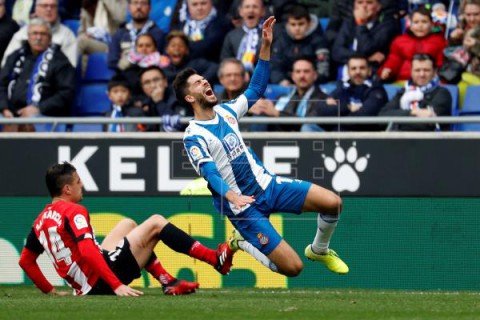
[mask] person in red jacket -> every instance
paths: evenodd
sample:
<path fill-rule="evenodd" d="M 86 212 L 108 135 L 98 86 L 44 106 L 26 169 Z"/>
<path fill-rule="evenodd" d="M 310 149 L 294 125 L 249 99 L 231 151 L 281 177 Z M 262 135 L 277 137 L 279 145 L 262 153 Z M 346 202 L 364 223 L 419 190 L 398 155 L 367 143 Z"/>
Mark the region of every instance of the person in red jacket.
<path fill-rule="evenodd" d="M 73 295 L 100 294 L 114 294 L 120 296 L 138 296 L 144 293 L 127 285 L 141 275 L 140 270 L 144 268 L 161 283 L 165 294 L 186 294 L 195 292 L 200 284 L 176 279 L 163 268 L 153 251 L 157 243 L 161 240 L 172 249 L 213 265 L 220 274 L 227 274 L 232 266 L 233 252 L 226 243 L 220 244 L 217 251 L 209 249 L 169 222 L 161 215 L 153 215 L 139 226 L 131 219 L 124 219 L 106 236 L 101 246 L 96 242 L 94 232 L 90 222 L 90 217 L 86 208 L 78 204 L 83 198 L 83 184 L 74 166 L 66 162 L 49 167 L 46 176 L 46 184 L 53 199 L 37 217 L 29 234 L 18 263 L 34 283 L 43 293 L 62 295 L 69 294 L 65 291 L 57 291 L 45 277 L 36 261 L 40 254 L 45 252 L 51 260 L 56 271 L 74 291 Z"/>
<path fill-rule="evenodd" d="M 383 66 L 379 69 L 378 73 L 381 79 L 388 82 L 392 82 L 400 80 L 408 80 L 411 76 L 411 69 L 413 56 L 418 53 L 422 53 L 427 54 L 433 57 L 437 66 L 440 67 L 443 63 L 443 51 L 447 43 L 440 30 L 435 30 L 430 11 L 423 7 L 419 7 L 411 14 L 411 26 L 405 33 L 395 39 L 391 46 L 389 54 Z"/>

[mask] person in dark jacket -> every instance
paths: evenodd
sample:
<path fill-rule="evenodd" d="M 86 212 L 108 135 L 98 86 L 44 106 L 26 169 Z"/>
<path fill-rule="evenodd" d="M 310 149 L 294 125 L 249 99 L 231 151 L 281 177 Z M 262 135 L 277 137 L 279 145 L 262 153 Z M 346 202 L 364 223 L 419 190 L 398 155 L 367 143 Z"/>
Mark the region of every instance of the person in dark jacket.
<path fill-rule="evenodd" d="M 117 71 L 123 71 L 132 65 L 128 60 L 128 56 L 132 50 L 134 50 L 136 39 L 140 34 L 147 33 L 151 34 L 156 41 L 156 46 L 160 52 L 163 52 L 164 46 L 164 38 L 165 36 L 161 29 L 156 25 L 154 21 L 149 20 L 150 8 L 150 0 L 137 0 L 133 1 L 129 0 L 128 8 L 132 17 L 132 21 L 123 26 L 116 31 L 109 46 L 108 67 Z"/>
<path fill-rule="evenodd" d="M 3 55 L 10 41 L 13 36 L 19 29 L 18 24 L 6 13 L 5 4 L 5 0 L 0 0 L 0 62 L 3 58 Z"/>
<path fill-rule="evenodd" d="M 212 0 L 186 0 L 180 9 L 179 20 L 177 24 L 172 25 L 171 30 L 182 30 L 187 36 L 189 40 L 189 46 L 190 56 L 192 59 L 199 58 L 203 58 L 218 63 L 225 35 L 234 27 L 225 17 L 218 14 L 216 9 L 213 5 Z"/>
<path fill-rule="evenodd" d="M 305 57 L 315 61 L 316 71 L 318 75 L 317 82 L 325 82 L 329 80 L 329 52 L 328 45 L 323 36 L 323 32 L 316 16 L 310 15 L 306 7 L 301 5 L 296 5 L 289 10 L 287 22 L 283 31 L 279 36 L 275 43 L 274 41 L 271 65 L 271 75 L 270 79 L 272 83 L 276 83 L 287 86 L 292 83 L 289 72 L 295 59 L 299 57 Z"/>
<path fill-rule="evenodd" d="M 223 60 L 226 58 L 236 58 L 241 61 L 248 72 L 252 72 L 259 52 L 261 41 L 261 21 L 265 14 L 265 8 L 262 0 L 242 0 L 239 9 L 239 13 L 242 22 L 241 26 L 232 30 L 226 35 L 221 52 L 220 59 Z"/>
<path fill-rule="evenodd" d="M 379 0 L 354 0 L 353 17 L 344 21 L 332 47 L 332 60 L 340 67 L 337 79 L 346 80 L 347 71 L 344 67 L 351 55 L 356 52 L 366 55 L 374 71 L 375 72 L 384 61 L 388 53 L 389 47 L 399 30 L 395 19 L 384 14 Z"/>
<path fill-rule="evenodd" d="M 171 31 L 167 36 L 166 55 L 169 60 L 168 65 L 163 68 L 169 82 L 172 83 L 177 73 L 187 68 L 193 68 L 206 79 L 211 83 L 218 83 L 217 75 L 218 65 L 217 63 L 201 58 L 194 58 L 190 55 L 189 42 L 188 37 L 181 31 Z"/>
<path fill-rule="evenodd" d="M 39 115 L 50 116 L 69 116 L 75 88 L 75 70 L 58 45 L 51 45 L 52 34 L 50 24 L 41 18 L 33 18 L 28 26 L 28 40 L 21 48 L 14 52 L 8 57 L 5 65 L 0 72 L 0 110 L 4 117 L 10 118 L 15 117 L 34 117 Z"/>
<path fill-rule="evenodd" d="M 367 57 L 361 54 L 354 54 L 349 59 L 347 64 L 349 80 L 340 83 L 334 91 L 329 95 L 334 101 L 328 98 L 327 103 L 334 105 L 339 105 L 341 116 L 361 117 L 364 116 L 377 116 L 381 109 L 388 101 L 388 96 L 381 82 L 372 77 L 372 71 L 368 63 Z M 342 131 L 375 131 L 381 128 L 375 125 L 342 125 L 338 128 Z"/>
<path fill-rule="evenodd" d="M 405 88 L 400 90 L 394 97 L 394 98 L 385 105 L 380 112 L 380 116 L 431 117 L 440 116 L 451 116 L 452 98 L 448 89 L 441 87 L 435 70 L 435 62 L 433 58 L 426 54 L 416 54 L 413 58 L 412 64 L 411 79 L 405 83 Z M 388 130 L 407 131 L 431 131 L 448 130 L 449 126 L 436 124 L 393 124 Z"/>
<path fill-rule="evenodd" d="M 315 69 L 315 62 L 308 58 L 300 57 L 293 63 L 292 75 L 292 79 L 295 85 L 290 94 L 279 98 L 274 107 L 272 108 L 265 104 L 258 106 L 260 114 L 273 117 L 313 117 L 338 116 L 338 108 L 336 104 L 330 105 L 326 104 L 327 95 L 321 91 L 319 87 L 315 83 L 318 76 Z M 313 129 L 311 125 L 298 125 L 268 125 L 268 131 L 324 131 L 322 127 L 315 125 Z"/>
<path fill-rule="evenodd" d="M 142 88 L 146 98 L 145 104 L 142 109 L 145 116 L 156 117 L 162 117 L 162 126 L 152 125 L 146 126 L 146 131 L 161 131 L 168 132 L 183 131 L 187 127 L 179 122 L 180 117 L 193 116 L 193 112 L 191 108 L 186 107 L 179 103 L 169 85 L 165 74 L 162 69 L 157 66 L 151 66 L 144 69 L 140 73 L 140 80 Z M 141 116 L 139 113 L 137 116 Z"/>

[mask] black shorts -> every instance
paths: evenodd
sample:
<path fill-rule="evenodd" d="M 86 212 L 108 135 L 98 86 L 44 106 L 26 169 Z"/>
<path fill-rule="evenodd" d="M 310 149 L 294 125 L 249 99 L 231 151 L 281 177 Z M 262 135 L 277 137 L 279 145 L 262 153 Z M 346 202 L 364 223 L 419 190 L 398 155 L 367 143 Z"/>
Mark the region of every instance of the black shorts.
<path fill-rule="evenodd" d="M 103 250 L 103 257 L 110 268 L 113 272 L 123 284 L 127 285 L 137 278 L 141 277 L 141 271 L 136 260 L 133 255 L 130 249 L 130 245 L 126 237 L 120 241 L 115 249 L 111 251 Z M 114 293 L 110 286 L 101 279 L 100 278 L 88 293 L 90 295 L 103 295 L 114 294 Z"/>

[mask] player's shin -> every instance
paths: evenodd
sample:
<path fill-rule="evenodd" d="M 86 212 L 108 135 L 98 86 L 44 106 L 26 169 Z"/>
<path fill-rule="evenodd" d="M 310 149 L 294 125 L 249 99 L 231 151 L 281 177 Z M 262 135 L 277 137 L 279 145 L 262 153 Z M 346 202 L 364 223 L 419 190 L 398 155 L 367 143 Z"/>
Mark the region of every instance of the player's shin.
<path fill-rule="evenodd" d="M 258 261 L 265 266 L 271 270 L 275 272 L 278 272 L 278 268 L 271 260 L 255 247 L 252 244 L 245 240 L 238 240 L 237 242 L 240 249 L 246 252 L 252 256 Z"/>
<path fill-rule="evenodd" d="M 317 219 L 317 231 L 316 235 L 312 244 L 312 249 L 314 253 L 321 254 L 325 254 L 328 252 L 329 244 L 330 240 L 337 225 L 339 217 L 338 215 L 331 215 L 319 213 Z"/>
<path fill-rule="evenodd" d="M 171 283 L 176 280 L 176 278 L 169 274 L 163 267 L 154 252 L 151 256 L 144 269 L 148 272 L 164 286 Z"/>

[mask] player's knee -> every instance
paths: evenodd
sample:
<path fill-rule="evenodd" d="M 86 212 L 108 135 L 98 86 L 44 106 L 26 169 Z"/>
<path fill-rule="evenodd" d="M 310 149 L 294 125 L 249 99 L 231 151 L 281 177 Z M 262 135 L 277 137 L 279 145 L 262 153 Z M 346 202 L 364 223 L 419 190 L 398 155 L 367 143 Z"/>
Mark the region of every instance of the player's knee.
<path fill-rule="evenodd" d="M 167 223 L 168 225 L 168 220 L 166 218 L 159 214 L 155 214 L 150 217 L 150 218 L 158 227 L 163 228 Z"/>
<path fill-rule="evenodd" d="M 302 261 L 300 259 L 296 259 L 290 262 L 288 266 L 283 270 L 284 275 L 288 276 L 289 277 L 295 277 L 299 275 L 302 271 L 304 266 Z"/>
<path fill-rule="evenodd" d="M 329 208 L 322 213 L 335 214 L 340 214 L 342 210 L 343 206 L 343 202 L 341 198 L 339 196 L 332 192 L 329 196 L 327 202 L 327 208 Z"/>
<path fill-rule="evenodd" d="M 135 228 L 136 226 L 137 228 L 137 224 L 133 219 L 127 218 L 126 218 L 122 220 L 121 223 L 127 226 L 130 230 Z"/>

